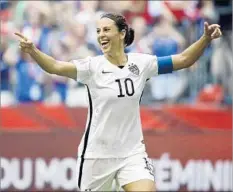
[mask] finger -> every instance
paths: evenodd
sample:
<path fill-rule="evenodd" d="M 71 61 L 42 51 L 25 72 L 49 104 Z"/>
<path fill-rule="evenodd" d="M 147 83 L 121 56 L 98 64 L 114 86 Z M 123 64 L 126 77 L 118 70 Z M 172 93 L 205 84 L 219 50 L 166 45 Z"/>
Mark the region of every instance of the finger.
<path fill-rule="evenodd" d="M 219 29 L 218 28 L 220 36 L 222 36 L 222 31 Z"/>
<path fill-rule="evenodd" d="M 221 36 L 222 34 L 220 29 L 218 27 L 211 36 L 211 38 L 217 38 Z"/>
<path fill-rule="evenodd" d="M 210 25 L 208 28 L 209 31 L 213 31 L 213 30 L 221 28 L 220 27 L 220 25 L 216 24 L 212 24 L 214 25 Z"/>
<path fill-rule="evenodd" d="M 221 26 L 217 24 L 213 24 L 209 26 L 211 26 L 211 28 L 221 28 Z"/>
<path fill-rule="evenodd" d="M 209 25 L 208 29 L 210 30 L 214 30 L 216 27 L 217 29 L 217 27 L 213 25 Z"/>
<path fill-rule="evenodd" d="M 27 41 L 27 38 L 20 33 L 17 32 L 13 34 L 15 34 L 15 35 L 26 41 Z"/>
<path fill-rule="evenodd" d="M 204 29 L 207 30 L 209 26 L 210 25 L 206 22 L 204 22 Z"/>
<path fill-rule="evenodd" d="M 24 51 L 25 47 L 24 49 L 23 47 L 19 45 L 18 48 L 19 46 L 20 51 Z"/>
<path fill-rule="evenodd" d="M 216 36 L 217 39 L 219 37 L 222 36 L 222 33 L 220 29 L 217 29 Z"/>
<path fill-rule="evenodd" d="M 32 46 L 32 42 L 30 41 L 21 40 L 20 43 L 21 46 L 26 47 L 31 47 Z"/>
<path fill-rule="evenodd" d="M 211 24 L 213 25 L 210 25 L 207 27 L 205 29 L 206 32 L 210 32 L 210 33 L 214 31 L 214 30 L 218 28 L 219 30 L 220 26 L 221 25 L 215 24 Z"/>
<path fill-rule="evenodd" d="M 24 40 L 20 40 L 20 45 L 21 47 L 25 47 L 25 41 Z"/>
<path fill-rule="evenodd" d="M 216 36 L 218 32 L 218 30 L 216 28 L 212 34 L 211 33 L 211 38 L 217 37 Z"/>
<path fill-rule="evenodd" d="M 30 45 L 26 43 L 22 43 L 19 45 L 23 48 L 30 48 Z"/>
<path fill-rule="evenodd" d="M 27 42 L 23 39 L 22 39 L 18 42 L 20 42 L 20 44 Z"/>

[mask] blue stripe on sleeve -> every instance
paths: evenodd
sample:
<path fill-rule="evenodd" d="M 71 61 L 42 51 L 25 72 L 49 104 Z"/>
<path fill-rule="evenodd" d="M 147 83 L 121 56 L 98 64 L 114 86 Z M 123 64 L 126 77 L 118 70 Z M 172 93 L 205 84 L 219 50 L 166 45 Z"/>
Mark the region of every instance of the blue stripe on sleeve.
<path fill-rule="evenodd" d="M 173 65 L 172 58 L 171 56 L 166 56 L 164 57 L 158 57 L 158 74 L 161 74 L 172 73 L 173 69 Z"/>

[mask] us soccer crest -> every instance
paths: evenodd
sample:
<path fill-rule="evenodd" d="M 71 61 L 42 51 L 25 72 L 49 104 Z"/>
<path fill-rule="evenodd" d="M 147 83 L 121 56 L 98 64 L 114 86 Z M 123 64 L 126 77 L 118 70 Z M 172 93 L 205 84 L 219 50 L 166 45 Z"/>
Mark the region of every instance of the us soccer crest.
<path fill-rule="evenodd" d="M 128 67 L 131 72 L 136 75 L 139 75 L 139 71 L 140 73 L 139 69 L 136 64 L 132 63 L 128 65 L 130 66 Z"/>

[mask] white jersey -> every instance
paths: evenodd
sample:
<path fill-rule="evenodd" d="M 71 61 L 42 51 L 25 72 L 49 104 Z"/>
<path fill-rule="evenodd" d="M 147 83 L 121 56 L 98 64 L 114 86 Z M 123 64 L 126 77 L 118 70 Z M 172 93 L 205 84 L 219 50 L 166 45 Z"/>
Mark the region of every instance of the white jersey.
<path fill-rule="evenodd" d="M 85 158 L 119 158 L 128 157 L 137 153 L 144 152 L 145 148 L 142 131 L 140 115 L 140 101 L 145 84 L 148 78 L 158 74 L 158 68 L 157 57 L 151 55 L 135 53 L 128 53 L 128 63 L 122 68 L 110 63 L 103 55 L 94 57 L 88 57 L 84 59 L 76 60 L 71 61 L 77 66 L 77 81 L 86 85 L 89 99 L 89 104 L 88 117 L 85 131 L 78 150 L 78 156 Z"/>

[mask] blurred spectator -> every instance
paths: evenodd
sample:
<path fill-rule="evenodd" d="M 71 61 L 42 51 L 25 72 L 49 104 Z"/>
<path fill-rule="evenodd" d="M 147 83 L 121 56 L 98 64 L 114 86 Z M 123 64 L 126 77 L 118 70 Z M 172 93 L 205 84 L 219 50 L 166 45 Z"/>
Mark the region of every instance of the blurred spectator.
<path fill-rule="evenodd" d="M 139 17 L 139 16 L 144 18 L 146 22 L 147 25 L 151 25 L 153 22 L 153 16 L 152 18 L 148 11 L 148 5 L 149 7 L 148 1 L 140 0 L 131 0 L 129 4 L 128 3 L 128 8 L 126 9 L 124 13 L 129 22 L 135 17 Z"/>
<path fill-rule="evenodd" d="M 1 35 L 0 50 L 0 68 L 1 76 L 0 74 L 1 82 L 1 104 L 2 106 L 6 106 L 11 105 L 15 103 L 13 95 L 11 91 L 10 76 L 10 68 L 8 64 L 10 61 L 5 57 L 7 49 L 8 49 L 9 43 L 8 37 L 5 35 Z"/>
<path fill-rule="evenodd" d="M 152 19 L 153 19 L 148 12 L 148 1 L 140 0 L 130 0 L 128 1 L 100 1 L 100 6 L 103 11 L 108 12 L 116 12 L 122 14 L 127 18 L 125 19 L 129 22 L 132 22 L 132 19 L 135 17 L 143 17 L 148 25 L 152 23 Z"/>
<path fill-rule="evenodd" d="M 44 52 L 49 54 L 49 45 L 48 40 L 49 34 L 51 30 L 51 26 L 49 26 L 49 21 L 48 23 L 49 17 L 49 13 L 50 11 L 48 2 L 31 2 L 27 4 L 27 5 L 25 14 L 26 18 L 25 22 L 22 28 L 22 33 L 30 39 L 38 48 Z"/>
<path fill-rule="evenodd" d="M 128 48 L 127 48 L 129 52 L 133 52 L 146 53 L 150 54 L 151 53 L 151 49 L 150 49 L 148 40 L 147 36 L 148 30 L 147 26 L 146 21 L 143 17 L 139 16 L 132 19 L 131 27 L 134 29 L 136 29 L 135 32 L 135 36 L 133 44 Z"/>
<path fill-rule="evenodd" d="M 4 57 L 4 55 L 9 46 L 9 37 L 5 34 L 1 33 L 0 50 L 0 62 L 1 66 L 0 64 L 1 74 L 1 90 L 8 90 L 10 89 L 9 80 L 9 67 L 7 63 L 8 62 Z"/>
<path fill-rule="evenodd" d="M 158 18 L 162 17 L 166 19 L 166 20 L 172 22 L 170 23 L 174 23 L 176 21 L 173 15 L 173 14 L 167 7 L 163 1 L 157 1 L 149 0 L 148 3 L 148 13 L 153 19 L 152 18 L 153 23 L 157 21 Z"/>
<path fill-rule="evenodd" d="M 154 39 L 152 45 L 152 53 L 159 57 L 167 56 L 179 53 L 180 51 L 184 49 L 185 41 L 184 37 L 177 31 L 170 21 L 168 21 L 165 17 L 161 16 L 154 27 L 152 32 Z M 151 89 L 153 98 L 158 101 L 165 101 L 172 102 L 177 101 L 187 86 L 187 80 L 184 75 L 182 71 L 178 71 L 171 74 L 166 74 L 151 78 Z"/>
<path fill-rule="evenodd" d="M 116 12 L 122 14 L 124 14 L 124 12 L 130 9 L 132 4 L 132 0 L 126 1 L 114 1 L 102 0 L 104 1 L 100 1 L 100 9 L 104 11 L 105 12 Z"/>
<path fill-rule="evenodd" d="M 88 43 L 88 30 L 87 25 L 81 22 L 79 18 L 75 18 L 77 19 L 70 21 L 69 25 L 69 29 L 67 32 L 66 37 L 67 39 L 63 41 L 65 42 L 63 43 L 68 42 L 70 48 L 71 54 L 69 59 L 80 58 L 86 57 L 86 56 L 90 55 L 94 55 L 96 54 L 92 51 L 97 51 L 94 46 L 90 43 Z"/>
<path fill-rule="evenodd" d="M 12 62 L 11 55 L 8 57 L 6 56 L 9 48 L 11 46 L 12 42 L 13 33 L 15 30 L 14 22 L 12 20 L 12 7 L 13 3 L 8 1 L 4 1 L 6 2 L 0 2 L 0 8 L 1 8 L 0 13 L 1 21 L 0 25 L 1 25 L 0 29 L 0 33 L 1 37 L 0 40 L 0 69 L 1 75 L 0 73 L 1 83 L 1 106 L 6 106 L 11 105 L 15 103 L 15 99 L 12 92 L 11 79 L 11 70 L 8 63 Z"/>
<path fill-rule="evenodd" d="M 45 101 L 47 105 L 48 104 L 56 104 L 65 103 L 67 95 L 67 91 L 68 87 L 67 85 L 68 79 L 60 76 L 54 75 L 50 75 L 51 78 L 48 85 L 50 92 L 49 90 L 48 96 Z M 71 51 L 72 51 L 69 45 L 69 41 L 67 41 L 67 38 L 64 42 L 64 34 L 57 33 L 53 33 L 53 39 L 51 42 L 53 46 L 52 46 L 50 50 L 51 54 L 52 57 L 58 60 L 65 61 L 71 60 L 70 59 L 71 55 Z"/>
<path fill-rule="evenodd" d="M 214 78 L 215 82 L 223 86 L 224 88 L 225 98 L 225 102 L 228 103 L 232 104 L 233 88 L 232 84 L 233 78 L 233 71 L 232 50 L 232 1 L 230 0 L 221 1 L 217 0 L 214 0 L 213 3 L 216 13 L 218 16 L 217 18 L 222 30 L 223 34 L 222 38 L 218 40 L 213 42 L 213 52 L 211 60 L 211 71 Z"/>
<path fill-rule="evenodd" d="M 93 45 L 95 49 L 98 49 L 98 43 L 96 40 L 96 21 L 103 12 L 103 11 L 100 10 L 100 1 L 80 1 L 80 10 L 75 16 L 75 20 L 79 23 L 85 25 L 87 34 L 86 36 L 86 40 L 89 44 Z M 99 52 L 100 54 L 100 49 Z"/>
<path fill-rule="evenodd" d="M 14 6 L 14 11 L 12 12 L 13 16 L 13 18 L 12 19 L 15 24 L 15 26 L 19 29 L 21 29 L 23 26 L 25 22 L 25 15 L 26 9 L 29 3 L 29 1 L 20 1 L 16 2 L 15 0 L 16 4 Z"/>
<path fill-rule="evenodd" d="M 39 67 L 31 58 L 28 54 L 22 53 L 23 52 L 18 53 L 16 49 L 14 47 L 10 49 L 9 49 L 5 57 L 7 58 L 12 57 L 10 62 L 8 64 L 13 67 L 12 71 L 15 76 L 12 83 L 14 87 L 13 88 L 16 100 L 21 103 L 30 102 L 36 102 L 43 101 L 45 94 L 44 84 L 45 80 L 45 75 L 46 75 Z"/>
<path fill-rule="evenodd" d="M 181 24 L 184 20 L 192 14 L 189 13 L 193 13 L 195 8 L 193 5 L 197 3 L 197 1 L 173 1 L 165 0 L 164 3 L 166 7 L 170 10 L 173 15 L 173 16 L 175 19 L 176 23 Z"/>
<path fill-rule="evenodd" d="M 170 54 L 168 53 L 174 53 L 172 54 L 179 52 L 185 48 L 185 40 L 182 34 L 175 28 L 173 24 L 166 19 L 166 18 L 161 16 L 158 20 L 156 24 L 153 28 L 153 30 L 152 32 L 155 38 L 154 42 L 152 46 L 153 48 L 154 54 L 156 54 L 159 56 L 166 56 Z M 165 46 L 166 47 L 161 47 L 161 46 Z"/>

